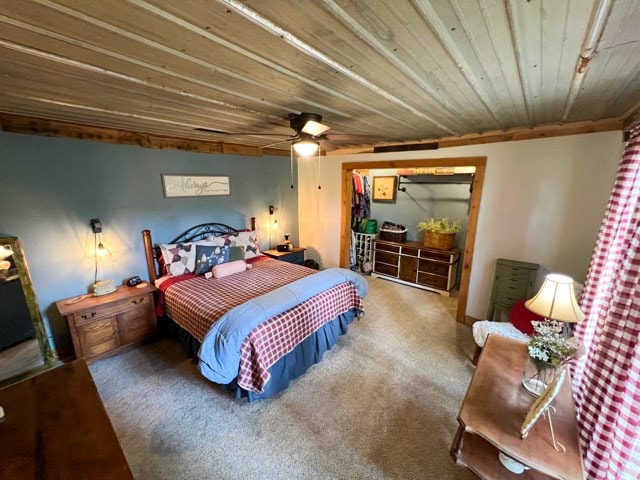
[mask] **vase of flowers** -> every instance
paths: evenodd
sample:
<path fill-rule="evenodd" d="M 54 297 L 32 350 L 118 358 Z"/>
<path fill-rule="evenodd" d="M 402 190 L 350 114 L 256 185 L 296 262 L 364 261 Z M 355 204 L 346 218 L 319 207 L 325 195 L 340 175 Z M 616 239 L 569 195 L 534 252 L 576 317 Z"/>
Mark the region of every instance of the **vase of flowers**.
<path fill-rule="evenodd" d="M 449 250 L 454 247 L 455 236 L 461 229 L 460 221 L 451 221 L 447 218 L 437 218 L 431 217 L 418 222 L 417 229 L 424 232 L 424 246 L 444 250 Z"/>
<path fill-rule="evenodd" d="M 535 368 L 535 374 L 524 377 L 522 384 L 527 391 L 538 397 L 546 388 L 555 375 L 557 370 L 576 354 L 578 347 L 577 338 L 566 338 L 563 334 L 563 323 L 552 320 L 533 321 L 534 334 L 530 338 L 528 346 L 529 359 Z"/>

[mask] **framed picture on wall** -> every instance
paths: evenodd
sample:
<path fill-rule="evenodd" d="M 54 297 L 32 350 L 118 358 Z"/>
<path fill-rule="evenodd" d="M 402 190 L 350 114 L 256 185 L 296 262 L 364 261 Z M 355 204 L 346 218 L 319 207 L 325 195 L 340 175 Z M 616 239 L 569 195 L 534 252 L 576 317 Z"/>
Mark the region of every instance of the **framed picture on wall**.
<path fill-rule="evenodd" d="M 377 202 L 395 202 L 396 198 L 397 184 L 397 176 L 377 176 L 373 178 L 372 201 Z"/>

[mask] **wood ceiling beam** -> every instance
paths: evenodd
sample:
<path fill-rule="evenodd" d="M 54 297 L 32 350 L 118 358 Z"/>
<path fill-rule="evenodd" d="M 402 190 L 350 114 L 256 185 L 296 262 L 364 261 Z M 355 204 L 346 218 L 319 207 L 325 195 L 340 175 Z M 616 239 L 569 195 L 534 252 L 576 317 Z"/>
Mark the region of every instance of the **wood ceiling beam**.
<path fill-rule="evenodd" d="M 5 132 L 53 137 L 82 139 L 107 143 L 136 145 L 147 148 L 168 149 L 213 154 L 224 154 L 254 156 L 272 155 L 283 156 L 288 156 L 290 151 L 271 148 L 265 148 L 231 143 L 206 141 L 181 137 L 155 135 L 149 133 L 89 125 L 14 114 L 0 113 L 0 129 Z"/>
<path fill-rule="evenodd" d="M 378 144 L 384 147 L 386 152 L 394 151 L 392 147 L 397 146 L 397 151 L 409 151 L 420 150 L 419 146 L 424 144 L 424 150 L 430 150 L 451 147 L 535 139 L 620 130 L 623 130 L 624 120 L 619 118 L 596 121 L 576 122 L 560 125 L 548 125 L 531 128 L 515 128 L 504 131 L 496 131 L 474 134 L 470 134 L 459 137 L 444 137 L 424 140 L 416 142 L 390 143 Z M 331 151 L 326 155 L 362 154 L 367 153 L 374 153 L 374 146 L 364 147 L 346 147 Z"/>

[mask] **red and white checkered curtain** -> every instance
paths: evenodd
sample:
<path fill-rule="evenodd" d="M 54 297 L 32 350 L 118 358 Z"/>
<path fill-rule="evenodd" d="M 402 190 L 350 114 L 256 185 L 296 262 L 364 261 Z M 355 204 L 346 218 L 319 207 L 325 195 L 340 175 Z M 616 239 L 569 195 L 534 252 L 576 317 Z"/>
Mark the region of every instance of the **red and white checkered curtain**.
<path fill-rule="evenodd" d="M 589 479 L 640 479 L 640 124 L 633 129 L 625 150 L 600 230 L 581 299 L 581 306 L 587 318 L 576 327 L 576 335 L 584 343 L 586 354 L 574 364 L 573 383 L 584 460 Z"/>

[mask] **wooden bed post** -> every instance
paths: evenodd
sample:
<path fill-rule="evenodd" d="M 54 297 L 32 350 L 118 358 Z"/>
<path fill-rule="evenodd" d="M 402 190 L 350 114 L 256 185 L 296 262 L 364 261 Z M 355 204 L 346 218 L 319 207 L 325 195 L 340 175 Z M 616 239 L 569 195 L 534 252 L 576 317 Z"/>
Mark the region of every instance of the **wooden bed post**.
<path fill-rule="evenodd" d="M 256 228 L 256 217 L 251 217 L 250 221 L 251 223 L 251 230 L 255 230 Z"/>
<path fill-rule="evenodd" d="M 142 231 L 143 241 L 145 252 L 146 261 L 149 275 L 149 281 L 152 282 L 156 281 L 157 275 L 155 265 L 155 261 L 153 253 L 153 245 L 150 230 L 146 229 Z"/>

